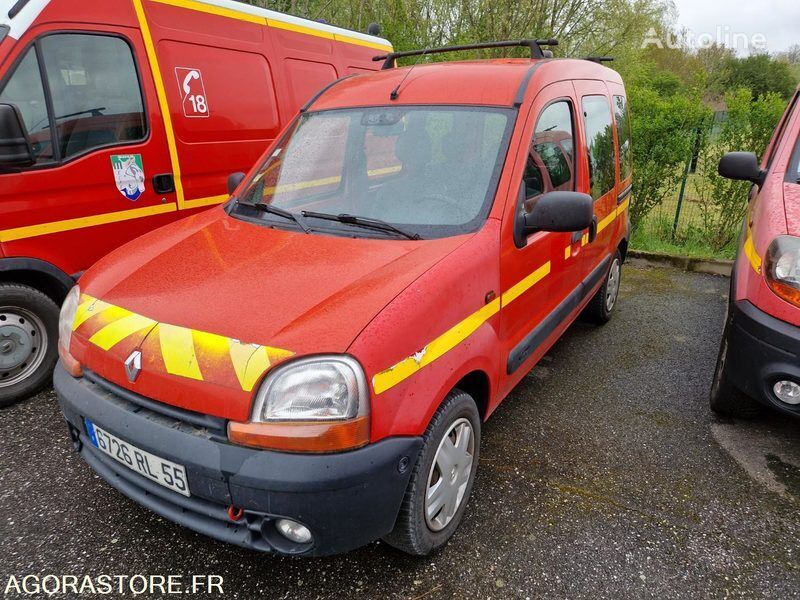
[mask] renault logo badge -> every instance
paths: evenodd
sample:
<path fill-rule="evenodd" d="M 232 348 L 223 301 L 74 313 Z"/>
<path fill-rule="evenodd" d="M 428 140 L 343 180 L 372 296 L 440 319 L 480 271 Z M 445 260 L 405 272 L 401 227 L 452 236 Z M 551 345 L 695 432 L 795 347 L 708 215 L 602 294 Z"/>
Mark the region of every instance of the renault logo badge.
<path fill-rule="evenodd" d="M 141 370 L 141 352 L 135 349 L 125 361 L 124 365 L 128 380 L 132 383 L 136 381 Z"/>

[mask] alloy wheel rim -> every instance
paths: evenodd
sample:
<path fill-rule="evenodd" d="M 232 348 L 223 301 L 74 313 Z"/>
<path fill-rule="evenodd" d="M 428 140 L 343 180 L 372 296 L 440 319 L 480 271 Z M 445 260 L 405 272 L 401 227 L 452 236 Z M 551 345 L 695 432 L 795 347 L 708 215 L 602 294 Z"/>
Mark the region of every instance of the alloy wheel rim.
<path fill-rule="evenodd" d="M 47 350 L 48 342 L 46 329 L 41 319 L 33 313 L 21 307 L 6 307 L 0 307 L 0 388 L 5 388 L 14 385 L 27 378 L 41 366 Z"/>
<path fill-rule="evenodd" d="M 606 307 L 607 311 L 611 311 L 615 305 L 619 290 L 620 282 L 620 264 L 618 259 L 615 259 L 610 269 L 606 289 Z"/>
<path fill-rule="evenodd" d="M 452 521 L 463 501 L 472 473 L 475 444 L 473 426 L 467 418 L 459 418 L 450 427 L 440 443 L 428 476 L 424 508 L 426 522 L 431 531 L 441 531 Z"/>

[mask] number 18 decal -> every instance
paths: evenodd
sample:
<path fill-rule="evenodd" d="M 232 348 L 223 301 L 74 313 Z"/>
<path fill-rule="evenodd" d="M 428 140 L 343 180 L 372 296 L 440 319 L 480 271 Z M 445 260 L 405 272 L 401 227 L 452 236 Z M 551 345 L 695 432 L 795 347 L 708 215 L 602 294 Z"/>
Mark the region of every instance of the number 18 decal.
<path fill-rule="evenodd" d="M 207 97 L 205 92 L 202 74 L 199 69 L 176 67 L 175 70 L 181 93 L 184 116 L 189 118 L 196 117 L 209 117 L 210 115 Z"/>

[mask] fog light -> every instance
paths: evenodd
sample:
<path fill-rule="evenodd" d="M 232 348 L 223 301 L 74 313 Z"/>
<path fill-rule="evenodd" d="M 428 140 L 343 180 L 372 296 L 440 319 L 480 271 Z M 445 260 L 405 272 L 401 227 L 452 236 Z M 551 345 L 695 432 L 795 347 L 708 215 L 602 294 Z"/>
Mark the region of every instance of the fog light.
<path fill-rule="evenodd" d="M 291 520 L 281 518 L 276 523 L 276 527 L 281 534 L 289 540 L 299 544 L 305 544 L 312 541 L 312 534 L 308 528 L 301 524 Z"/>
<path fill-rule="evenodd" d="M 775 383 L 773 387 L 773 390 L 778 399 L 787 404 L 794 405 L 800 404 L 800 385 L 792 381 L 786 380 L 782 380 Z"/>

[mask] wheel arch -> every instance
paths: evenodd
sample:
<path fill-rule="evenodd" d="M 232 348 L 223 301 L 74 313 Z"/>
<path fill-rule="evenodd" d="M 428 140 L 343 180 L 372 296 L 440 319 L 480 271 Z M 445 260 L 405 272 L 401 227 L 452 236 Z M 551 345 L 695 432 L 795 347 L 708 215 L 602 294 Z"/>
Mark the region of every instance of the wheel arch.
<path fill-rule="evenodd" d="M 0 282 L 16 283 L 29 286 L 42 292 L 60 306 L 66 295 L 75 283 L 73 278 L 51 263 L 39 259 L 22 257 L 12 257 L 10 258 L 0 258 Z"/>

